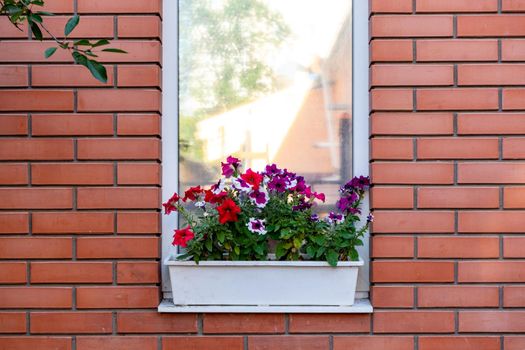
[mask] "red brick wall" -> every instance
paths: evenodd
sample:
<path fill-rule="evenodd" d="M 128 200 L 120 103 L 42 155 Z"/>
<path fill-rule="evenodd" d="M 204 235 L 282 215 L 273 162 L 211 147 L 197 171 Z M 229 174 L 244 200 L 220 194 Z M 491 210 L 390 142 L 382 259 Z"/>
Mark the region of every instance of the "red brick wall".
<path fill-rule="evenodd" d="M 161 1 L 75 0 L 82 21 L 75 33 L 80 37 L 110 38 L 131 54 L 102 56 L 111 76 L 107 87 L 95 82 L 84 69 L 71 65 L 68 56 L 59 53 L 46 61 L 41 58 L 49 44 L 26 40 L 27 34 L 12 29 L 4 18 L 0 19 L 0 329 L 0 349 L 201 350 L 207 349 L 248 350 L 279 349 L 326 350 L 360 349 L 421 350 L 467 349 L 472 350 L 525 349 L 525 292 L 525 237 L 525 190 L 519 186 L 525 182 L 525 122 L 525 65 L 525 14 L 525 0 L 372 0 L 371 5 L 371 131 L 374 222 L 372 247 L 373 315 L 230 314 L 159 314 L 155 311 L 160 299 L 159 274 L 160 133 Z M 62 15 L 47 20 L 58 32 L 75 5 L 72 0 L 47 0 L 50 10 Z"/>

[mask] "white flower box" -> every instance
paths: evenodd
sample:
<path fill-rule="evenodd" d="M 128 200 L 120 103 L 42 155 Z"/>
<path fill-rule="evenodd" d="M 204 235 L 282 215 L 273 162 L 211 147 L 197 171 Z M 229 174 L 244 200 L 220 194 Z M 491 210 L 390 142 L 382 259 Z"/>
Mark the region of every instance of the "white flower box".
<path fill-rule="evenodd" d="M 337 267 L 332 267 L 328 263 L 319 261 L 202 261 L 197 264 L 192 261 L 180 261 L 171 256 L 164 262 L 168 266 L 172 286 L 173 300 L 174 305 L 214 305 L 233 306 L 237 305 L 254 306 L 350 306 L 354 304 L 356 286 L 357 282 L 358 268 L 363 265 L 363 261 L 339 262 Z"/>

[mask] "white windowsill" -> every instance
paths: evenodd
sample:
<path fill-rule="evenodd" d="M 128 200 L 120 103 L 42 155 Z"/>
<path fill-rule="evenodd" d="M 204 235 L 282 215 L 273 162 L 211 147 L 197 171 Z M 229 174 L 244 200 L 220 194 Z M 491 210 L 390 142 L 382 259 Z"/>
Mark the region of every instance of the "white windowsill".
<path fill-rule="evenodd" d="M 158 307 L 158 312 L 165 313 L 373 313 L 373 308 L 369 299 L 356 299 L 354 304 L 350 306 L 270 306 L 266 305 L 248 306 L 205 305 L 200 306 L 176 305 L 169 299 L 164 299 Z"/>

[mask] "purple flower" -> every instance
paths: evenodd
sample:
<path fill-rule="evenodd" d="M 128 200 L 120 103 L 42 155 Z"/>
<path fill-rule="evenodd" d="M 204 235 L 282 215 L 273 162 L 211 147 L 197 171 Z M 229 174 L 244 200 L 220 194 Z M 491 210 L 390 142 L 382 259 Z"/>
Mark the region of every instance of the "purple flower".
<path fill-rule="evenodd" d="M 307 202 L 303 199 L 302 198 L 299 202 L 299 204 L 292 207 L 292 210 L 295 211 L 302 211 L 308 209 L 312 207 L 312 203 Z"/>
<path fill-rule="evenodd" d="M 240 178 L 234 178 L 232 182 L 233 187 L 242 192 L 249 192 L 251 188 L 251 187 L 247 182 Z"/>
<path fill-rule="evenodd" d="M 266 166 L 264 174 L 268 176 L 273 176 L 281 174 L 283 172 L 275 165 L 277 164 L 272 164 Z"/>
<path fill-rule="evenodd" d="M 265 235 L 267 232 L 264 225 L 265 221 L 264 219 L 262 220 L 260 219 L 250 218 L 248 223 L 247 224 L 248 230 L 254 233 L 256 233 L 260 235 Z"/>
<path fill-rule="evenodd" d="M 296 187 L 295 185 L 295 190 L 300 193 L 304 193 L 307 187 L 306 183 L 303 176 L 298 176 L 296 177 L 297 183 Z"/>
<path fill-rule="evenodd" d="M 354 209 L 356 209 L 352 207 L 359 198 L 358 195 L 354 192 L 351 193 L 351 194 L 345 197 L 342 197 L 336 204 L 337 208 L 343 213 L 350 212 Z"/>
<path fill-rule="evenodd" d="M 240 165 L 240 161 L 239 159 L 232 156 L 228 156 L 226 160 L 226 163 L 222 162 L 221 161 L 222 175 L 227 178 L 231 177 L 237 170 L 238 169 Z"/>
<path fill-rule="evenodd" d="M 362 190 L 366 190 L 370 185 L 370 178 L 367 176 L 361 176 L 359 177 L 354 177 L 341 188 L 342 191 L 346 190 L 348 191 L 352 191 L 356 189 Z"/>
<path fill-rule="evenodd" d="M 335 223 L 339 223 L 343 222 L 344 219 L 344 215 L 343 214 L 339 214 L 334 212 L 330 212 L 328 217 L 326 218 L 327 222 L 331 224 Z"/>
<path fill-rule="evenodd" d="M 252 201 L 256 206 L 260 208 L 264 208 L 268 202 L 268 194 L 262 191 L 256 190 L 251 192 L 249 196 Z"/>
<path fill-rule="evenodd" d="M 318 222 L 319 220 L 319 216 L 316 214 L 312 214 L 310 218 L 310 220 L 314 222 Z"/>
<path fill-rule="evenodd" d="M 372 213 L 370 213 L 367 217 L 367 223 L 373 222 L 374 221 L 374 217 Z"/>
<path fill-rule="evenodd" d="M 274 177 L 268 184 L 268 188 L 272 190 L 274 190 L 278 192 L 283 192 L 285 191 L 287 187 L 287 183 L 285 179 L 283 177 L 277 176 L 279 177 Z"/>

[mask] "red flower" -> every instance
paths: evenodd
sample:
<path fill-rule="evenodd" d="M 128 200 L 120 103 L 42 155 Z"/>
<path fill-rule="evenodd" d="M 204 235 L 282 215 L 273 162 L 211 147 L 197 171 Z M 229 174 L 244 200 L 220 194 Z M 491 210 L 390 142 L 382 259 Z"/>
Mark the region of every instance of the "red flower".
<path fill-rule="evenodd" d="M 192 201 L 196 200 L 197 198 L 203 191 L 200 186 L 195 186 L 197 187 L 191 187 L 187 190 L 185 191 L 185 195 L 183 199 L 183 201 L 187 201 L 188 199 Z"/>
<path fill-rule="evenodd" d="M 189 225 L 187 227 L 183 229 L 175 230 L 174 239 L 172 243 L 174 245 L 178 245 L 182 247 L 187 247 L 187 242 L 193 239 L 195 235 L 194 234 L 191 230 Z"/>
<path fill-rule="evenodd" d="M 223 191 L 217 194 L 213 193 L 213 191 L 211 190 L 205 190 L 204 192 L 205 194 L 204 201 L 209 203 L 212 204 L 222 203 L 222 202 L 227 196 L 227 192 Z"/>
<path fill-rule="evenodd" d="M 258 173 L 253 171 L 249 168 L 245 173 L 240 176 L 243 180 L 252 186 L 254 190 L 258 190 L 260 185 L 263 180 L 263 176 Z"/>
<path fill-rule="evenodd" d="M 177 205 L 180 198 L 177 193 L 173 193 L 175 194 L 165 203 L 163 203 L 163 206 L 165 210 L 165 214 L 169 214 L 173 211 L 177 211 L 177 209 L 176 205 Z"/>
<path fill-rule="evenodd" d="M 228 222 L 234 222 L 238 221 L 238 219 L 237 214 L 241 212 L 241 210 L 232 199 L 228 198 L 218 207 L 217 206 L 217 210 L 219 213 L 219 221 L 222 225 Z"/>

